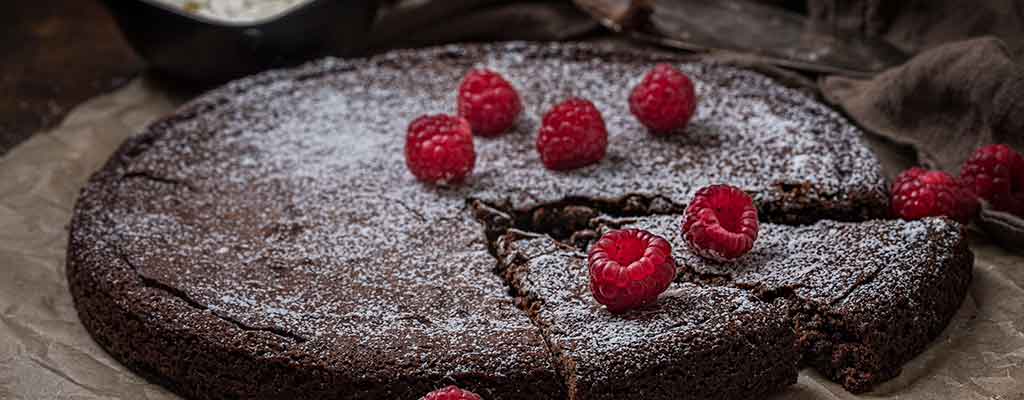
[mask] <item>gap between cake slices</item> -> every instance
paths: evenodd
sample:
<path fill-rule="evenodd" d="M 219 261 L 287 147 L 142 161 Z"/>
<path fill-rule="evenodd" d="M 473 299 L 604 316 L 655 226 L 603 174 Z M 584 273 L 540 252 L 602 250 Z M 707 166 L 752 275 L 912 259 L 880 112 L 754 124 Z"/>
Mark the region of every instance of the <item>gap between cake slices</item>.
<path fill-rule="evenodd" d="M 727 287 L 699 287 L 689 283 L 676 283 L 663 295 L 658 303 L 619 315 L 613 315 L 592 300 L 586 288 L 586 258 L 575 249 L 543 235 L 514 231 L 499 240 L 500 268 L 521 299 L 521 304 L 541 329 L 550 344 L 571 399 L 610 399 L 634 396 L 649 398 L 737 398 L 774 392 L 796 382 L 798 357 L 789 323 L 781 306 L 755 300 L 749 293 Z"/>

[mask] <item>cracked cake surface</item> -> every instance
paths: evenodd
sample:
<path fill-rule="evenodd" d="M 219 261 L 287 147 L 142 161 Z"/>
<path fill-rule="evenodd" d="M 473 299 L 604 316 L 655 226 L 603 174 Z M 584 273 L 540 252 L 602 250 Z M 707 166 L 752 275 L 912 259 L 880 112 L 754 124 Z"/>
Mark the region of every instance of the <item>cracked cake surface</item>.
<path fill-rule="evenodd" d="M 315 190 L 312 182 L 282 181 L 248 182 L 211 187 L 116 171 L 96 176 L 111 185 L 100 192 L 86 190 L 75 218 L 68 274 L 84 323 L 105 348 L 132 368 L 161 380 L 190 398 L 414 398 L 453 381 L 495 398 L 560 398 L 560 390 L 544 341 L 532 323 L 515 305 L 501 279 L 492 272 L 494 265 L 478 223 L 464 212 L 432 221 L 396 202 L 352 203 L 348 189 Z"/>
<path fill-rule="evenodd" d="M 825 106 L 758 73 L 715 64 L 677 63 L 695 82 L 700 104 L 686 136 L 652 138 L 628 112 L 627 92 L 655 62 L 674 60 L 665 54 L 612 51 L 585 45 L 512 43 L 393 52 L 368 59 L 319 61 L 292 70 L 272 71 L 231 83 L 197 99 L 125 143 L 81 192 L 70 228 L 67 277 L 82 321 L 98 342 L 121 362 L 188 397 L 416 398 L 437 386 L 456 382 L 492 399 L 564 398 L 567 385 L 542 331 L 516 304 L 507 282 L 495 272 L 496 260 L 488 252 L 495 228 L 510 228 L 513 222 L 493 223 L 504 216 L 564 225 L 566 216 L 593 216 L 598 210 L 627 213 L 679 213 L 694 191 L 709 183 L 731 183 L 749 192 L 768 221 L 808 222 L 822 218 L 863 220 L 885 212 L 886 190 L 877 160 L 859 140 L 860 131 Z M 456 86 L 467 69 L 482 66 L 501 72 L 522 94 L 525 111 L 515 130 L 495 139 L 476 138 L 477 167 L 465 185 L 449 189 L 421 185 L 405 168 L 402 150 L 407 123 L 419 115 L 454 111 Z M 544 170 L 533 146 L 542 111 L 569 96 L 587 97 L 603 112 L 609 131 L 609 156 L 598 164 L 568 173 Z M 576 202 L 583 204 L 567 212 L 545 219 L 547 205 Z M 482 225 L 470 211 L 483 205 L 496 211 Z"/>

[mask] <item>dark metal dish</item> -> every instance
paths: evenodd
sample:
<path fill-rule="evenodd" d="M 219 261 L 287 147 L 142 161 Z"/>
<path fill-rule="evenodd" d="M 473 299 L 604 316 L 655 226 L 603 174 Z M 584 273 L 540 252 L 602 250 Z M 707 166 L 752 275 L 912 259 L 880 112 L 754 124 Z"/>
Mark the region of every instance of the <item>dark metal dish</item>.
<path fill-rule="evenodd" d="M 267 18 L 250 21 L 236 21 L 206 17 L 156 0 L 103 0 L 110 10 L 129 43 L 147 60 L 152 68 L 173 77 L 203 84 L 214 84 L 270 68 L 291 65 L 314 57 L 326 55 L 346 55 L 359 50 L 375 14 L 378 2 L 371 0 L 310 0 L 282 13 Z"/>

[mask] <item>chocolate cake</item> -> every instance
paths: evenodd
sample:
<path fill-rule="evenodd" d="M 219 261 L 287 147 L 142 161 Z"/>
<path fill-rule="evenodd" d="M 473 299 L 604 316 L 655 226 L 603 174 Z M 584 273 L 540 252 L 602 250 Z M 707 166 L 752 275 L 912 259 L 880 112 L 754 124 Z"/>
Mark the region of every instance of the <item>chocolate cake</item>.
<path fill-rule="evenodd" d="M 612 314 L 595 301 L 588 289 L 587 255 L 544 236 L 532 238 L 513 232 L 499 240 L 498 247 L 504 273 L 534 320 L 538 322 L 555 355 L 570 399 L 673 398 L 698 399 L 726 399 L 757 398 L 796 382 L 798 353 L 794 345 L 794 336 L 783 306 L 757 300 L 745 291 L 724 287 L 702 287 L 687 283 L 675 284 L 663 293 L 656 304 L 621 315 Z"/>
<path fill-rule="evenodd" d="M 695 190 L 709 183 L 730 183 L 750 192 L 766 221 L 804 223 L 826 218 L 859 222 L 883 214 L 887 192 L 875 157 L 860 143 L 860 131 L 816 100 L 753 72 L 716 64 L 678 63 L 695 81 L 701 104 L 685 135 L 654 139 L 628 114 L 627 91 L 654 62 L 675 61 L 670 55 L 605 50 L 587 45 L 501 44 L 393 52 L 368 59 L 319 61 L 296 69 L 268 72 L 230 84 L 200 97 L 124 144 L 82 191 L 71 222 L 67 266 L 69 284 L 83 323 L 103 348 L 132 369 L 190 398 L 415 399 L 432 389 L 454 383 L 493 399 L 584 398 L 609 384 L 585 349 L 565 350 L 574 340 L 552 326 L 543 312 L 527 313 L 516 304 L 526 285 L 509 285 L 531 270 L 511 267 L 508 282 L 496 268 L 496 240 L 513 227 L 585 241 L 593 217 L 679 213 Z M 780 307 L 759 303 L 736 289 L 678 285 L 663 314 L 644 317 L 666 328 L 665 344 L 681 344 L 665 354 L 664 345 L 634 357 L 657 376 L 632 375 L 653 400 L 688 393 L 731 397 L 756 380 L 759 391 L 777 390 L 793 381 L 792 354 L 778 348 L 788 335 L 757 336 L 780 330 Z M 476 65 L 498 70 L 519 88 L 526 110 L 516 129 L 496 139 L 476 139 L 477 167 L 467 183 L 451 189 L 419 184 L 406 169 L 402 152 L 407 124 L 420 115 L 453 111 L 459 77 Z M 573 94 L 591 99 L 603 113 L 610 133 L 609 155 L 598 164 L 568 173 L 543 169 L 532 142 L 543 110 Z M 737 370 L 697 379 L 705 386 L 681 388 L 679 372 L 743 359 Z M 722 309 L 700 299 L 703 293 L 739 305 L 716 320 L 698 318 Z M 712 349 L 701 350 L 704 329 L 721 333 Z M 573 358 L 583 364 L 573 370 L 565 367 Z M 609 332 L 595 323 L 588 332 Z"/>
<path fill-rule="evenodd" d="M 897 376 L 902 364 L 917 355 L 944 329 L 964 299 L 972 276 L 973 258 L 958 224 L 950 220 L 931 218 L 917 221 L 881 220 L 858 223 L 819 222 L 808 226 L 762 225 L 758 240 L 750 253 L 732 263 L 722 263 L 699 257 L 690 251 L 683 238 L 678 217 L 661 216 L 640 219 L 623 226 L 648 230 L 664 237 L 674 245 L 673 253 L 683 272 L 678 279 L 712 286 L 723 285 L 747 290 L 766 302 L 778 301 L 788 305 L 804 361 L 853 392 L 865 392 L 874 384 Z"/>

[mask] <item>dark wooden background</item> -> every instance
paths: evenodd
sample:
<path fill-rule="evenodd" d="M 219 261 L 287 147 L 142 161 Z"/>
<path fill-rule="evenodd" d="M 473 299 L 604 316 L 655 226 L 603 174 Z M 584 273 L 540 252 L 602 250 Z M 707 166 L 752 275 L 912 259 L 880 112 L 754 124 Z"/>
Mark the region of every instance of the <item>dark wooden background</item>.
<path fill-rule="evenodd" d="M 0 113 L 0 157 L 33 133 L 58 123 L 69 110 L 84 100 L 121 86 L 142 70 L 143 64 L 125 42 L 103 6 L 94 0 L 19 0 L 4 2 L 4 12 L 0 13 Z"/>

